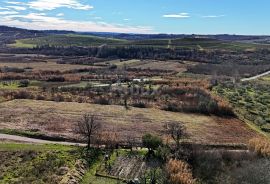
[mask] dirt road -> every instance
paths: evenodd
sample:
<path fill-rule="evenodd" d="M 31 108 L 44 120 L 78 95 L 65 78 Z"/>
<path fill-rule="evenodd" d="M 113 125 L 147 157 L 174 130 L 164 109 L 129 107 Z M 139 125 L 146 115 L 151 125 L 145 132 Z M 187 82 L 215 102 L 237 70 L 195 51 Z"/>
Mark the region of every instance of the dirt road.
<path fill-rule="evenodd" d="M 28 143 L 45 144 L 57 144 L 71 146 L 85 146 L 85 144 L 76 143 L 68 142 L 64 142 L 50 141 L 38 139 L 29 138 L 20 136 L 4 134 L 0 134 L 0 143 L 2 139 L 3 140 L 6 140 L 22 142 Z"/>
<path fill-rule="evenodd" d="M 267 75 L 270 75 L 270 71 L 260 74 L 257 75 L 252 77 L 248 78 L 241 79 L 242 82 L 253 80 L 254 80 Z"/>

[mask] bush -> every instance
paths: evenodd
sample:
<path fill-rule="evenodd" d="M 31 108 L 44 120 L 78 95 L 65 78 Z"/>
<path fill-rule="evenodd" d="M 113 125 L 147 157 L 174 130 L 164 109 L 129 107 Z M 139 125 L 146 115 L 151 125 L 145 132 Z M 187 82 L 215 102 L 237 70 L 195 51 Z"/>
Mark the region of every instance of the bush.
<path fill-rule="evenodd" d="M 117 65 L 113 64 L 114 65 L 110 65 L 109 69 L 112 70 L 113 70 L 117 69 Z"/>
<path fill-rule="evenodd" d="M 94 99 L 94 103 L 104 105 L 110 105 L 110 100 L 104 97 L 101 97 L 99 98 L 95 100 Z"/>
<path fill-rule="evenodd" d="M 20 80 L 19 83 L 19 87 L 28 87 L 30 83 L 29 80 Z"/>
<path fill-rule="evenodd" d="M 266 157 L 270 157 L 270 141 L 268 139 L 264 138 L 254 138 L 249 141 L 249 149 L 252 151 L 256 152 L 258 155 Z"/>
<path fill-rule="evenodd" d="M 166 168 L 168 175 L 169 178 L 168 178 L 171 184 L 195 184 L 196 180 L 193 178 L 192 173 L 192 172 L 189 165 L 185 162 L 180 160 L 175 160 L 171 159 L 166 165 Z"/>
<path fill-rule="evenodd" d="M 14 96 L 15 99 L 33 99 L 33 95 L 29 92 L 25 91 L 21 91 L 17 92 Z"/>
<path fill-rule="evenodd" d="M 133 107 L 142 108 L 146 108 L 147 107 L 145 103 L 143 102 L 136 102 L 138 103 L 133 103 Z"/>
<path fill-rule="evenodd" d="M 270 171 L 269 173 L 270 167 L 270 163 L 269 159 L 258 159 L 260 160 L 252 161 L 245 162 L 241 165 L 242 166 L 232 170 L 229 175 L 230 176 L 228 181 L 223 183 L 227 183 L 229 184 L 233 183 L 242 184 L 269 184 L 270 182 Z"/>
<path fill-rule="evenodd" d="M 51 76 L 53 77 L 49 77 L 47 80 L 47 82 L 65 82 L 65 78 L 61 76 Z"/>
<path fill-rule="evenodd" d="M 150 134 L 145 134 L 142 138 L 143 146 L 147 148 L 148 148 L 149 151 L 151 151 L 155 150 L 160 146 L 162 145 L 162 139 L 160 137 Z"/>

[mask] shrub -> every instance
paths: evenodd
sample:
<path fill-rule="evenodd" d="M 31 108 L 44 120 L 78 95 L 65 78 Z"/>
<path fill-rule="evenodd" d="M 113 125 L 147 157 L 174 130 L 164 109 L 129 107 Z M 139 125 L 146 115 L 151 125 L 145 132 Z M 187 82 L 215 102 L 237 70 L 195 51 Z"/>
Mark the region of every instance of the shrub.
<path fill-rule="evenodd" d="M 249 141 L 249 148 L 250 150 L 255 152 L 259 155 L 265 157 L 270 157 L 270 141 L 268 139 L 264 138 L 254 138 Z"/>
<path fill-rule="evenodd" d="M 166 168 L 168 175 L 169 178 L 168 178 L 171 184 L 195 184 L 195 180 L 192 175 L 192 172 L 189 165 L 185 162 L 184 161 L 171 159 L 166 165 Z"/>
<path fill-rule="evenodd" d="M 30 83 L 29 80 L 20 80 L 19 83 L 19 87 L 28 87 Z"/>
<path fill-rule="evenodd" d="M 65 82 L 65 78 L 61 76 L 52 76 L 48 78 L 47 81 L 48 82 Z"/>
<path fill-rule="evenodd" d="M 113 64 L 114 65 L 110 65 L 109 69 L 112 70 L 113 70 L 117 69 L 117 65 Z"/>
<path fill-rule="evenodd" d="M 30 92 L 26 91 L 21 91 L 17 92 L 14 96 L 15 99 L 33 99 L 33 96 Z"/>
<path fill-rule="evenodd" d="M 110 105 L 110 100 L 105 97 L 101 97 L 99 98 L 94 100 L 94 103 L 104 105 Z"/>
<path fill-rule="evenodd" d="M 152 151 L 156 149 L 160 146 L 162 145 L 162 139 L 160 137 L 150 134 L 146 134 L 142 137 L 143 147 L 144 145 L 147 149 L 148 148 L 149 151 Z"/>
<path fill-rule="evenodd" d="M 244 162 L 241 166 L 241 167 L 231 170 L 229 174 L 229 181 L 225 182 L 222 181 L 222 183 L 226 183 L 231 184 L 231 183 L 244 184 L 269 184 L 270 182 L 270 173 L 269 171 L 270 167 L 270 163 L 269 159 L 258 159 L 260 160 Z"/>
<path fill-rule="evenodd" d="M 133 103 L 133 107 L 142 108 L 146 108 L 147 107 L 145 103 L 141 101 L 139 102 Z"/>

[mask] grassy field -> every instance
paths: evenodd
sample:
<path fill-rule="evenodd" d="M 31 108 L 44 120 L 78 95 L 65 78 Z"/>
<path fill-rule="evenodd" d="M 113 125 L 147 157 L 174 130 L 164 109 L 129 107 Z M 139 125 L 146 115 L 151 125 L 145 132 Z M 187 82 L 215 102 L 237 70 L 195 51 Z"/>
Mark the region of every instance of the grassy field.
<path fill-rule="evenodd" d="M 9 45 L 12 47 L 17 47 L 22 48 L 20 47 L 27 48 L 32 48 L 38 46 L 46 45 L 63 46 L 98 46 L 106 44 L 111 45 L 115 45 L 122 44 L 126 42 L 125 40 L 114 39 L 110 38 L 104 38 L 100 37 L 83 35 L 68 34 L 66 35 L 53 35 L 42 37 L 28 39 L 16 40 L 16 43 Z"/>
<path fill-rule="evenodd" d="M 270 82 L 270 75 L 266 75 L 268 76 L 265 76 L 259 79 L 262 81 Z"/>
<path fill-rule="evenodd" d="M 79 65 L 63 64 L 56 64 L 58 63 L 51 61 L 47 61 L 49 62 L 41 62 L 25 63 L 7 62 L 1 62 L 0 64 L 0 68 L 7 67 L 11 67 L 23 69 L 28 68 L 32 68 L 33 71 L 66 71 L 78 69 L 93 68 L 94 66 Z"/>
<path fill-rule="evenodd" d="M 0 143 L 0 184 L 13 183 L 30 183 L 49 184 L 64 183 L 74 177 L 74 173 L 78 175 L 78 169 L 86 168 L 79 159 L 81 158 L 79 149 L 75 147 L 62 146 L 58 145 L 39 145 L 10 143 Z"/>
<path fill-rule="evenodd" d="M 90 86 L 93 87 L 100 87 L 109 86 L 109 84 L 104 84 L 97 82 L 81 82 L 79 83 L 66 85 L 60 86 L 58 87 L 63 88 L 85 88 Z"/>
<path fill-rule="evenodd" d="M 172 40 L 172 45 L 176 46 L 177 47 L 184 48 L 197 49 L 204 50 L 213 49 L 235 50 L 239 50 L 254 49 L 258 47 L 258 46 L 254 44 L 250 44 L 234 42 L 229 42 L 212 39 L 202 38 L 196 38 L 198 39 L 190 38 L 186 38 L 182 39 L 178 39 Z"/>
<path fill-rule="evenodd" d="M 125 60 L 123 61 L 119 59 L 115 59 L 117 60 L 113 60 L 101 63 L 104 64 L 115 65 L 119 68 L 123 68 L 124 66 L 126 67 L 130 67 L 141 63 L 141 61 L 136 59 L 129 60 Z"/>
<path fill-rule="evenodd" d="M 97 151 L 95 155 L 90 158 L 86 157 L 82 149 L 74 146 L 67 146 L 47 144 L 48 145 L 34 144 L 13 143 L 9 141 L 1 141 L 0 146 L 0 184 L 15 183 L 23 183 L 56 184 L 64 184 L 76 181 L 76 183 L 89 184 L 122 184 L 122 182 L 108 178 L 95 176 L 96 170 L 100 165 L 102 163 L 103 157 L 100 151 Z"/>
<path fill-rule="evenodd" d="M 208 116 L 193 114 L 178 113 L 163 111 L 155 109 L 149 109 L 131 108 L 128 110 L 121 106 L 106 106 L 91 104 L 69 103 L 63 103 L 29 100 L 12 100 L 14 101 L 5 102 L 0 104 L 0 114 L 4 115 L 0 118 L 0 127 L 4 129 L 37 130 L 41 133 L 50 136 L 62 136 L 68 138 L 76 138 L 74 131 L 77 125 L 77 123 L 84 113 L 90 113 L 96 115 L 97 117 L 102 123 L 105 130 L 114 130 L 115 132 L 119 132 L 119 139 L 122 141 L 126 141 L 127 135 L 131 135 L 138 141 L 140 141 L 142 136 L 147 132 L 162 135 L 163 127 L 166 122 L 172 121 L 183 122 L 189 135 L 189 140 L 193 142 L 207 144 L 246 144 L 250 138 L 255 137 L 256 133 L 247 127 L 247 125 L 239 120 L 232 118 L 229 119 L 212 116 Z"/>
<path fill-rule="evenodd" d="M 186 71 L 188 66 L 194 65 L 194 63 L 187 61 L 180 62 L 178 61 L 160 61 L 150 60 L 146 60 L 141 62 L 134 65 L 130 67 L 132 68 L 136 68 L 145 69 L 158 70 L 173 71 L 177 72 L 182 73 Z"/>
<path fill-rule="evenodd" d="M 0 82 L 0 89 L 9 89 L 14 90 L 19 88 L 19 83 L 16 81 L 12 81 L 14 82 Z"/>

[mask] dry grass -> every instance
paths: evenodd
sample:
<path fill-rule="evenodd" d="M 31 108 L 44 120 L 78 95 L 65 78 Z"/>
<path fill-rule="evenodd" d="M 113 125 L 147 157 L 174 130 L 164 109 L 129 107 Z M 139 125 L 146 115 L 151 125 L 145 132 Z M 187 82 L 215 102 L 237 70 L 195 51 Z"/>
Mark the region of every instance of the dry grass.
<path fill-rule="evenodd" d="M 177 72 L 185 72 L 187 70 L 187 66 L 192 64 L 192 62 L 188 62 L 170 61 L 156 61 L 152 60 L 154 61 L 144 61 L 133 66 L 133 68 L 147 69 L 158 70 L 176 71 Z"/>
<path fill-rule="evenodd" d="M 170 181 L 173 184 L 195 184 L 196 182 L 192 175 L 192 172 L 189 165 L 185 162 L 180 160 L 173 160 L 171 159 L 166 165 L 166 171 L 168 172 Z"/>
<path fill-rule="evenodd" d="M 5 67 L 12 67 L 24 69 L 25 68 L 29 68 L 29 67 L 33 69 L 33 71 L 62 71 L 60 72 L 66 71 L 78 69 L 93 68 L 93 65 L 92 67 L 83 65 L 79 65 L 63 64 L 57 64 L 56 62 L 50 61 L 48 62 L 41 62 L 25 63 L 1 62 L 0 64 L 0 68 Z"/>
<path fill-rule="evenodd" d="M 249 141 L 249 149 L 255 152 L 259 155 L 261 156 L 270 157 L 270 143 L 269 139 L 263 138 L 254 138 Z"/>
<path fill-rule="evenodd" d="M 230 119 L 220 118 L 213 116 L 208 116 L 193 114 L 178 113 L 163 111 L 155 109 L 147 109 L 131 108 L 128 110 L 121 106 L 106 106 L 91 104 L 69 103 L 63 103 L 28 100 L 14 100 L 8 102 L 0 103 L 0 126 L 3 130 L 4 128 L 15 129 L 21 129 L 26 130 L 37 129 L 49 135 L 61 135 L 70 138 L 74 138 L 74 130 L 77 124 L 78 119 L 85 113 L 95 114 L 103 123 L 106 130 L 114 130 L 115 132 L 119 132 L 119 136 L 122 141 L 126 141 L 127 135 L 132 136 L 138 140 L 141 140 L 142 135 L 149 132 L 155 134 L 162 135 L 163 127 L 164 123 L 170 121 L 183 121 L 189 135 L 190 140 L 194 142 L 208 144 L 247 144 L 249 139 L 256 136 L 256 132 L 248 128 L 246 124 L 237 119 Z"/>

